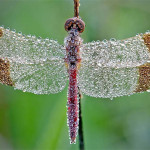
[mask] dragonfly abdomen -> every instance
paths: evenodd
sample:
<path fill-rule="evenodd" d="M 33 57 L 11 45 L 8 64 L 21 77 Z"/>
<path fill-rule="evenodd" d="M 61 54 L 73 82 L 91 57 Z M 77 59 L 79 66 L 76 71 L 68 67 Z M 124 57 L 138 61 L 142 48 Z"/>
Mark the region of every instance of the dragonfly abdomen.
<path fill-rule="evenodd" d="M 77 93 L 78 95 L 77 82 L 77 70 L 75 66 L 73 64 L 71 67 L 70 65 L 69 72 L 69 81 L 68 98 L 68 103 L 67 101 L 68 107 L 68 111 L 67 113 L 68 117 L 68 121 L 69 131 L 71 143 L 75 143 L 76 142 L 75 140 L 77 135 L 78 125 L 79 120 L 78 117 L 78 113 L 79 109 L 78 104 Z"/>

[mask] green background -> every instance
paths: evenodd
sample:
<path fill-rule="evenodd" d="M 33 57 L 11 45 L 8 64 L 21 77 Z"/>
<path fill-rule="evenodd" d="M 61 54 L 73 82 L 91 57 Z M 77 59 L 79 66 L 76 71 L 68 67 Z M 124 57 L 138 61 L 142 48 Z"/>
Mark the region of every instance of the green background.
<path fill-rule="evenodd" d="M 0 85 L 0 150 L 78 150 L 78 140 L 76 145 L 70 145 L 69 142 L 66 113 L 67 91 L 67 86 L 60 94 L 46 95 L 36 95 L 29 93 L 25 93 L 4 85 Z M 81 104 L 82 105 L 83 127 L 86 150 L 150 150 L 150 93 L 135 94 L 131 96 L 126 96 L 115 98 L 111 101 L 110 99 L 95 98 L 84 95 Z M 150 29 L 150 0 L 80 0 L 80 15 L 86 24 L 86 28 L 82 36 L 85 42 L 89 42 L 95 40 L 100 40 L 113 38 L 122 39 L 134 36 L 138 33 L 144 33 L 145 31 Z M 25 34 L 31 34 L 45 38 L 47 37 L 58 40 L 60 44 L 63 44 L 63 39 L 67 34 L 64 29 L 64 24 L 67 19 L 73 16 L 73 0 L 0 0 L 0 25 L 21 31 Z"/>

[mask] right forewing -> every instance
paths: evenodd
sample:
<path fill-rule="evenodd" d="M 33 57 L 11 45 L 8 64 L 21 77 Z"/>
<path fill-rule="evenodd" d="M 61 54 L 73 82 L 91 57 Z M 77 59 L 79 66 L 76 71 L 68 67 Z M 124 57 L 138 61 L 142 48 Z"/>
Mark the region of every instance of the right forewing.
<path fill-rule="evenodd" d="M 91 43 L 84 44 L 81 50 L 82 56 L 81 67 L 79 71 L 79 86 L 82 92 L 88 95 L 96 97 L 114 97 L 132 94 L 136 92 L 141 92 L 150 89 L 150 32 L 138 35 L 134 37 L 128 39 L 122 40 L 117 40 L 113 39 L 108 41 L 107 40 L 103 41 L 89 42 Z"/>

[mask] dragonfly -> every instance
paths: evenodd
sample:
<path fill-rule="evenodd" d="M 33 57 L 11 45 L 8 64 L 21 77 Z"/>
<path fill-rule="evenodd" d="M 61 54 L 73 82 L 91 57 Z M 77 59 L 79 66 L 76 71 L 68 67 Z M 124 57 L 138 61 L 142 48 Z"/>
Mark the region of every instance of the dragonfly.
<path fill-rule="evenodd" d="M 67 108 L 67 120 L 69 129 L 70 143 L 76 143 L 76 139 L 79 121 L 79 107 L 78 88 L 85 94 L 92 97 L 111 98 L 142 92 L 150 90 L 150 33 L 148 30 L 146 33 L 137 35 L 128 39 L 120 40 L 115 39 L 99 41 L 94 41 L 84 44 L 82 38 L 80 37 L 85 28 L 85 23 L 79 16 L 79 3 L 75 3 L 74 17 L 67 20 L 65 24 L 65 29 L 68 33 L 68 35 L 64 40 L 64 45 L 60 45 L 56 40 L 38 38 L 35 36 L 27 35 L 6 29 L 2 26 L 0 26 L 0 83 L 8 85 L 25 92 L 30 92 L 36 94 L 48 94 L 61 92 L 65 87 L 68 80 L 69 80 Z"/>

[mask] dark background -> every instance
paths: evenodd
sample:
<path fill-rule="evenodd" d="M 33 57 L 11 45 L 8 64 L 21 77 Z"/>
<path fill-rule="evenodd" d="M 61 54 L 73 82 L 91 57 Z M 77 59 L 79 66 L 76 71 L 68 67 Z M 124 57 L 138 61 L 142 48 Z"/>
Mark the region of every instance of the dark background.
<path fill-rule="evenodd" d="M 67 91 L 67 87 L 60 94 L 46 95 L 36 95 L 29 93 L 25 93 L 4 85 L 0 85 L 0 150 L 78 150 L 78 141 L 76 145 L 70 145 L 69 142 L 66 113 Z M 83 121 L 83 126 L 86 150 L 150 150 L 150 93 L 135 94 L 131 96 L 126 96 L 115 98 L 111 101 L 110 99 L 94 98 L 83 95 L 82 103 Z M 82 36 L 85 43 L 95 40 L 100 40 L 113 38 L 122 39 L 134 36 L 138 33 L 143 33 L 150 29 L 150 0 L 80 0 L 80 15 L 86 24 L 86 28 Z M 61 45 L 63 43 L 64 38 L 67 34 L 64 29 L 64 24 L 67 19 L 73 16 L 73 0 L 0 0 L 0 25 L 21 31 L 25 34 L 31 34 L 45 38 L 47 37 L 58 40 Z"/>

